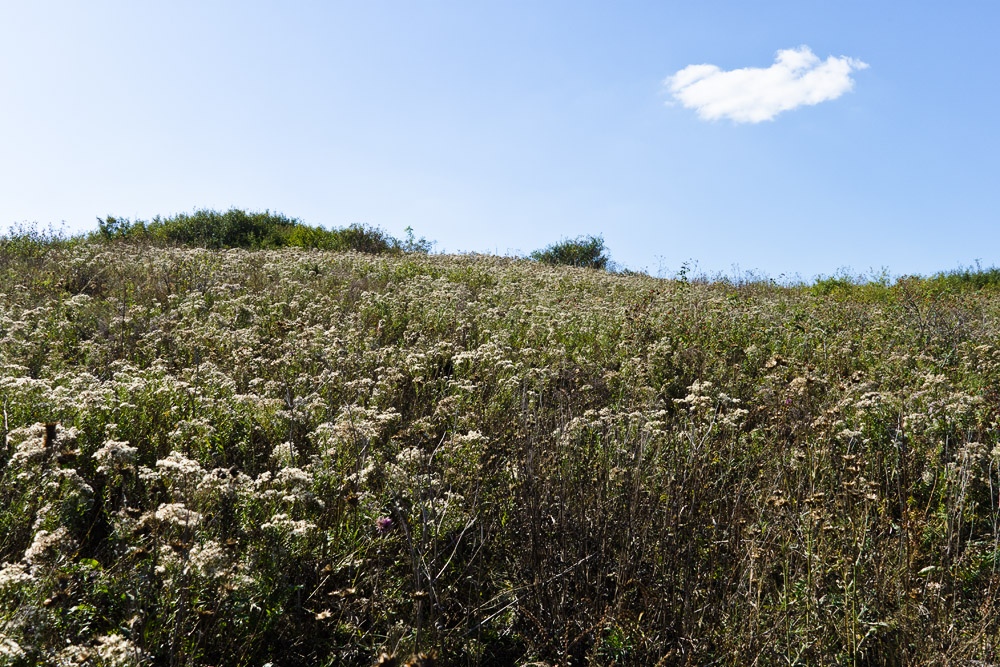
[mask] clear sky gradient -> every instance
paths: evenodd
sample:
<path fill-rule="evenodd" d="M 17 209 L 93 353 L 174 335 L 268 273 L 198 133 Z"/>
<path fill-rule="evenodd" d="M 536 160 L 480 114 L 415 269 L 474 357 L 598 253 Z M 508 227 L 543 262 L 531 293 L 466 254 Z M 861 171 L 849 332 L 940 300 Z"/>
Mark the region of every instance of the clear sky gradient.
<path fill-rule="evenodd" d="M 332 228 L 362 221 L 400 236 L 405 226 L 438 243 L 437 250 L 524 253 L 566 237 L 602 233 L 614 259 L 632 268 L 668 275 L 692 259 L 706 272 L 760 269 L 773 277 L 829 275 L 841 268 L 927 274 L 980 260 L 987 266 L 1000 262 L 997 39 L 1000 3 L 780 2 L 401 1 L 309 2 L 124 2 L 0 2 L 0 228 L 16 222 L 65 223 L 70 232 L 94 229 L 98 215 L 144 218 L 206 208 L 268 209 Z M 672 93 L 668 79 L 691 65 L 713 64 L 721 71 L 771 67 L 778 52 L 805 46 L 820 60 L 859 64 L 831 99 L 783 111 L 759 123 L 707 117 Z"/>

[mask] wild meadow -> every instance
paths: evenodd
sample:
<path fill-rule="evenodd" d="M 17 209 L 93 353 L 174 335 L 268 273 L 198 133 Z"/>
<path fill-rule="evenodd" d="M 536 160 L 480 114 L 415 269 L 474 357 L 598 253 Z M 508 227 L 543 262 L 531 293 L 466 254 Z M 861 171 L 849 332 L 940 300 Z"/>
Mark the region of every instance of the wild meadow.
<path fill-rule="evenodd" d="M 198 248 L 130 239 L 112 229 L 105 239 L 7 239 L 0 253 L 0 665 L 365 666 L 426 651 L 440 665 L 928 665 L 997 663 L 1000 650 L 1000 294 L 970 279 L 830 280 L 790 287 L 759 281 L 668 279 L 491 256 L 280 248 Z"/>

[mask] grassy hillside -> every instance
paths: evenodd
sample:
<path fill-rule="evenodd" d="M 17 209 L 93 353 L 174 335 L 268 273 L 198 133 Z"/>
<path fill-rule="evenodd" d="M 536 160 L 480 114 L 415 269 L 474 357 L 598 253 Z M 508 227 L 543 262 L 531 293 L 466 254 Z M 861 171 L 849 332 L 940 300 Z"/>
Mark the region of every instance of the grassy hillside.
<path fill-rule="evenodd" d="M 859 285 L 845 279 L 809 287 L 689 283 L 492 257 L 340 253 L 315 250 L 190 249 L 141 242 L 10 243 L 0 248 L 0 665 L 370 665 L 378 654 L 436 650 L 445 665 L 605 665 L 950 664 L 997 660 L 1000 515 L 1000 296 L 960 279 Z"/>

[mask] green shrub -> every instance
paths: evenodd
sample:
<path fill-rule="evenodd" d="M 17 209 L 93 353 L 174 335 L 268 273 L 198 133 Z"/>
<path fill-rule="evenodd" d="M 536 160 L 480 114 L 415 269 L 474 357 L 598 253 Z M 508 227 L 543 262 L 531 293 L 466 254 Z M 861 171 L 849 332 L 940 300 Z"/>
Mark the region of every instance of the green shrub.
<path fill-rule="evenodd" d="M 402 249 L 406 252 L 411 253 L 428 254 L 433 247 L 434 242 L 430 241 L 423 237 L 416 238 L 412 227 L 408 226 L 403 230 L 406 232 L 406 239 L 402 241 Z"/>
<path fill-rule="evenodd" d="M 234 208 L 224 212 L 209 210 L 199 210 L 189 214 L 182 213 L 168 218 L 155 217 L 149 222 L 111 216 L 98 220 L 98 230 L 89 237 L 101 241 L 127 240 L 151 242 L 157 244 L 194 246 L 213 249 L 226 248 L 269 249 L 288 247 L 310 248 L 339 251 L 355 251 L 375 254 L 389 252 L 429 252 L 432 243 L 423 238 L 415 239 L 411 228 L 407 228 L 407 239 L 397 239 L 380 228 L 355 223 L 345 228 L 331 230 L 307 224 L 298 219 L 271 212 L 249 212 Z"/>
<path fill-rule="evenodd" d="M 351 250 L 374 254 L 397 251 L 401 251 L 401 244 L 399 240 L 387 234 L 384 230 L 355 223 L 345 228 L 336 230 L 330 233 L 328 250 L 345 251 Z"/>
<path fill-rule="evenodd" d="M 566 239 L 542 249 L 532 252 L 529 258 L 542 263 L 556 265 L 565 265 L 603 270 L 607 268 L 610 259 L 606 254 L 607 250 L 602 236 L 581 236 L 574 239 Z"/>
<path fill-rule="evenodd" d="M 146 233 L 145 224 L 141 220 L 134 223 L 125 218 L 116 218 L 110 215 L 103 219 L 98 218 L 98 237 L 106 241 L 129 238 L 131 236 L 141 235 Z"/>
<path fill-rule="evenodd" d="M 288 234 L 301 222 L 280 214 L 265 213 L 250 213 L 237 209 L 231 209 L 224 213 L 208 210 L 201 210 L 191 214 L 180 214 L 164 220 L 157 218 L 148 227 L 152 234 L 168 241 L 211 248 L 237 247 L 246 248 L 268 248 L 285 246 Z"/>
<path fill-rule="evenodd" d="M 47 253 L 50 249 L 70 246 L 75 240 L 71 237 L 67 237 L 64 230 L 55 228 L 50 225 L 47 229 L 42 229 L 35 223 L 19 223 L 9 227 L 7 232 L 0 235 L 0 269 L 16 266 L 25 267 L 29 265 L 37 266 L 43 262 Z"/>
<path fill-rule="evenodd" d="M 843 274 L 838 275 L 826 277 L 822 276 L 818 277 L 813 286 L 809 289 L 811 293 L 817 296 L 825 296 L 837 292 L 845 292 L 849 293 L 858 285 L 860 280 Z"/>
<path fill-rule="evenodd" d="M 1000 268 L 992 267 L 985 269 L 981 268 L 978 264 L 974 267 L 961 267 L 952 271 L 938 273 L 927 280 L 932 285 L 947 291 L 981 290 L 1000 286 Z"/>

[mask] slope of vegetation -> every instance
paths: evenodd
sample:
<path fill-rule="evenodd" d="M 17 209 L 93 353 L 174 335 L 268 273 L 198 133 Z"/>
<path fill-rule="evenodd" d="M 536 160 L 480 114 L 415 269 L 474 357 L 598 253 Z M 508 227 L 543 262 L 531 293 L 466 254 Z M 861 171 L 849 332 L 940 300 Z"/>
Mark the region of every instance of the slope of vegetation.
<path fill-rule="evenodd" d="M 992 293 L 918 280 L 825 289 L 671 281 L 502 258 L 413 254 L 187 248 L 132 242 L 42 242 L 0 245 L 0 665 L 370 665 L 378 654 L 435 650 L 445 665 L 597 665 L 950 664 L 997 660 L 1000 514 L 1000 299 Z"/>

